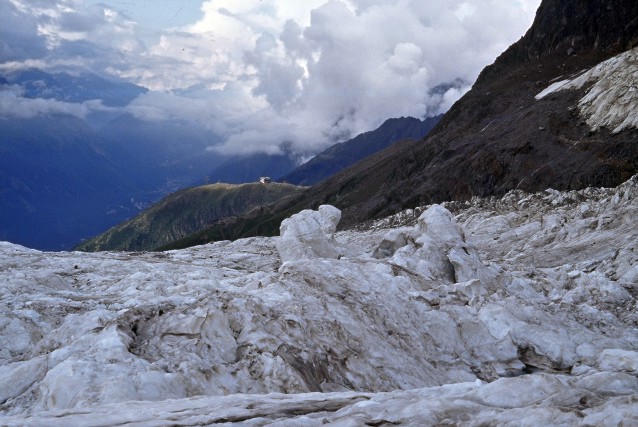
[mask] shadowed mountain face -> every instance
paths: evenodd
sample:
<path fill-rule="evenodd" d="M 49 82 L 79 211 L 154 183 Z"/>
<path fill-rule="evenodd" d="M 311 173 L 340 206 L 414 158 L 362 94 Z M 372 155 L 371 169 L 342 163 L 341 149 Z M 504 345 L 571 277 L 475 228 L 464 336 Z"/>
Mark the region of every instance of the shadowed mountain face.
<path fill-rule="evenodd" d="M 208 172 L 212 166 L 218 165 L 221 161 L 220 156 L 205 149 L 216 142 L 215 137 L 211 132 L 187 122 L 172 120 L 149 122 L 138 119 L 127 113 L 110 122 L 97 132 L 99 146 L 125 174 L 147 192 L 146 200 L 156 200 L 170 192 L 192 185 Z"/>
<path fill-rule="evenodd" d="M 172 191 L 191 185 L 205 174 L 211 166 L 219 162 L 215 154 L 205 150 L 211 139 L 186 126 L 178 126 L 173 123 L 158 124 L 136 121 L 125 116 L 113 121 L 100 131 L 96 131 L 87 121 L 73 116 L 61 115 L 40 115 L 30 118 L 0 118 L 0 229 L 0 239 L 43 250 L 68 250 L 80 241 L 103 231 L 138 213 L 140 208 Z"/>
<path fill-rule="evenodd" d="M 313 185 L 356 163 L 362 159 L 391 145 L 396 142 L 406 139 L 421 139 L 437 124 L 442 116 L 437 116 L 421 120 L 410 117 L 404 117 L 386 120 L 380 127 L 373 131 L 366 132 L 348 141 L 334 145 L 283 177 L 280 180 L 299 185 Z"/>
<path fill-rule="evenodd" d="M 239 219 L 224 224 L 224 236 L 229 239 L 229 230 L 236 230 L 238 234 L 232 237 L 276 233 L 281 219 L 297 211 L 329 203 L 342 209 L 342 227 L 385 216 L 406 208 L 454 199 L 462 200 L 475 196 L 501 195 L 510 190 L 577 189 L 589 186 L 615 186 L 638 172 L 638 130 L 630 126 L 618 132 L 607 126 L 593 127 L 585 111 L 586 98 L 597 79 L 571 89 L 553 92 L 541 99 L 535 97 L 556 81 L 568 80 L 612 57 L 638 45 L 638 4 L 633 0 L 603 2 L 545 0 L 539 9 L 533 26 L 524 37 L 484 70 L 470 92 L 457 102 L 430 134 L 423 140 L 401 142 L 367 158 L 316 186 L 295 201 L 274 207 L 270 215 Z M 601 105 L 602 110 L 612 111 L 617 104 Z M 636 85 L 626 80 L 621 82 L 629 89 Z"/>
<path fill-rule="evenodd" d="M 638 43 L 638 3 L 630 0 L 597 1 L 581 0 L 545 0 L 539 7 L 535 21 L 523 39 L 508 49 L 497 62 L 494 68 L 514 62 L 522 63 L 529 60 L 534 60 L 554 54 L 569 56 L 585 52 L 595 51 L 606 54 L 628 50 Z"/>

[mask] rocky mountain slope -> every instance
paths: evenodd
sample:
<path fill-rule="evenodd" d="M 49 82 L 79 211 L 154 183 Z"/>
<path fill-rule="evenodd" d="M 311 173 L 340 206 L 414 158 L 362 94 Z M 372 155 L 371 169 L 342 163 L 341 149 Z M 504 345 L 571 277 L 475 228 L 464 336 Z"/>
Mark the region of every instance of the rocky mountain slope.
<path fill-rule="evenodd" d="M 193 425 L 235 423 L 239 425 L 397 425 L 484 424 L 631 425 L 638 422 L 638 252 L 638 176 L 616 188 L 561 192 L 553 190 L 529 194 L 517 189 L 501 198 L 478 199 L 420 208 L 373 223 L 358 231 L 334 232 L 341 213 L 331 205 L 284 220 L 279 237 L 220 242 L 184 250 L 161 253 L 44 253 L 5 243 L 0 246 L 0 424 L 10 426 L 41 425 Z"/>
<path fill-rule="evenodd" d="M 85 251 L 116 250 L 130 251 L 153 250 L 206 228 L 213 222 L 224 217 L 232 217 L 302 192 L 305 188 L 287 184 L 273 183 L 267 184 L 251 183 L 242 185 L 220 184 L 212 184 L 181 190 L 169 195 L 136 216 L 77 246 L 76 249 Z"/>
<path fill-rule="evenodd" d="M 628 0 L 593 3 L 581 0 L 543 2 L 528 33 L 499 57 L 494 64 L 484 70 L 471 90 L 451 108 L 434 130 L 423 140 L 401 142 L 367 158 L 314 187 L 301 197 L 258 217 L 237 219 L 234 223 L 224 224 L 227 238 L 275 233 L 282 218 L 306 208 L 315 208 L 324 203 L 334 204 L 343 211 L 342 227 L 348 227 L 369 219 L 382 217 L 404 209 L 428 203 L 466 199 L 476 196 L 502 195 L 511 189 L 538 190 L 550 187 L 558 189 L 579 189 L 589 186 L 614 186 L 638 172 L 638 131 L 635 117 L 638 110 L 636 62 L 636 47 L 638 43 L 638 3 Z M 210 230 L 210 236 L 218 235 L 217 230 Z"/>
<path fill-rule="evenodd" d="M 629 126 L 615 133 L 616 126 L 592 127 L 589 123 L 591 110 L 581 108 L 584 101 L 596 109 L 609 109 L 601 92 L 591 91 L 597 82 L 607 86 L 611 80 L 625 92 L 631 93 L 637 84 L 635 75 L 627 70 L 621 75 L 598 75 L 583 85 L 539 99 L 535 96 L 554 83 L 595 67 L 602 62 L 633 48 L 638 44 L 638 4 L 630 0 L 591 3 L 583 0 L 557 1 L 544 1 L 531 28 L 525 36 L 499 57 L 493 65 L 485 69 L 473 87 L 445 116 L 438 127 L 423 141 L 390 148 L 384 155 L 363 162 L 317 192 L 317 199 L 339 200 L 338 205 L 344 207 L 345 220 L 352 222 L 425 203 L 487 195 L 501 195 L 512 189 L 538 190 L 550 187 L 564 189 L 617 185 L 638 171 L 638 129 Z M 626 103 L 624 111 L 636 111 L 638 107 L 634 99 L 618 99 L 618 103 Z M 376 192 L 367 190 L 371 183 Z"/>
<path fill-rule="evenodd" d="M 411 117 L 404 117 L 386 120 L 379 128 L 359 135 L 350 140 L 336 144 L 311 159 L 291 172 L 281 177 L 279 180 L 299 185 L 313 185 L 356 163 L 362 159 L 383 149 L 401 140 L 410 139 L 420 139 L 428 134 L 439 121 L 442 116 L 436 116 L 421 120 Z"/>

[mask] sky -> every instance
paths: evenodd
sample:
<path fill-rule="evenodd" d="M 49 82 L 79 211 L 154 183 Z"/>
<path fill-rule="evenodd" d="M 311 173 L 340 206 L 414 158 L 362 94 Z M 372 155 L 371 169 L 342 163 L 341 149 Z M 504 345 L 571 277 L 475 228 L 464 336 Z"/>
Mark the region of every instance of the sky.
<path fill-rule="evenodd" d="M 306 158 L 336 143 L 377 127 L 387 118 L 405 116 L 423 117 L 443 113 L 470 88 L 481 70 L 527 31 L 541 0 L 134 0 L 0 0 L 0 73 L 28 67 L 75 72 L 91 72 L 114 79 L 122 79 L 151 89 L 122 110 L 148 121 L 176 119 L 189 121 L 212 130 L 224 143 L 211 148 L 225 154 L 294 152 L 299 158 Z M 20 111 L 39 112 L 47 102 L 22 99 L 18 90 L 0 94 L 0 114 L 11 114 L 11 105 L 20 105 Z M 71 111 L 102 108 L 98 100 Z"/>

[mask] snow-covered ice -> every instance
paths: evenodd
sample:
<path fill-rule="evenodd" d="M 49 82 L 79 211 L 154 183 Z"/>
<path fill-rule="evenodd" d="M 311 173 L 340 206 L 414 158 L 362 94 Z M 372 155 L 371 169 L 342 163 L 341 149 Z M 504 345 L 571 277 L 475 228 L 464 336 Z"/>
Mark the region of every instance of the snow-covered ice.
<path fill-rule="evenodd" d="M 516 190 L 503 197 L 437 205 L 406 212 L 358 231 L 334 232 L 340 214 L 332 206 L 304 212 L 283 222 L 281 237 L 220 242 L 184 250 L 153 253 L 46 253 L 0 242 L 0 425 L 141 425 L 146 426 L 223 424 L 260 425 L 433 425 L 437 424 L 596 425 L 638 424 L 638 252 L 638 177 L 616 188 L 528 194 Z"/>
<path fill-rule="evenodd" d="M 638 47 L 605 61 L 573 78 L 554 83 L 536 95 L 537 101 L 556 91 L 571 89 L 579 89 L 587 85 L 591 85 L 586 94 L 579 102 L 578 108 L 592 130 L 597 130 L 603 127 L 610 129 L 614 134 L 630 128 L 638 129 Z"/>
<path fill-rule="evenodd" d="M 571 80 L 560 80 L 560 81 L 552 83 L 552 84 L 542 91 L 535 96 L 535 99 L 539 100 L 545 97 L 550 94 L 563 89 L 570 83 L 571 83 Z"/>

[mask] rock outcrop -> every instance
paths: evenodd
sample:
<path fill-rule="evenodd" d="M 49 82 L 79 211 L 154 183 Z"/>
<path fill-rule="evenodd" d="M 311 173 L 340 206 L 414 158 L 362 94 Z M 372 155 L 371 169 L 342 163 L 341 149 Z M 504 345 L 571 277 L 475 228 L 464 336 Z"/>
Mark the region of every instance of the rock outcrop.
<path fill-rule="evenodd" d="M 524 37 L 504 54 L 501 60 L 506 62 L 510 58 L 515 61 L 536 60 L 546 55 L 558 54 L 564 57 L 584 53 L 592 49 L 606 53 L 619 53 L 630 49 L 638 45 L 638 3 L 629 0 L 590 1 L 586 0 L 544 0 L 540 6 L 532 27 Z"/>

